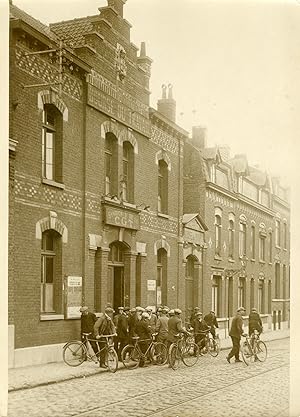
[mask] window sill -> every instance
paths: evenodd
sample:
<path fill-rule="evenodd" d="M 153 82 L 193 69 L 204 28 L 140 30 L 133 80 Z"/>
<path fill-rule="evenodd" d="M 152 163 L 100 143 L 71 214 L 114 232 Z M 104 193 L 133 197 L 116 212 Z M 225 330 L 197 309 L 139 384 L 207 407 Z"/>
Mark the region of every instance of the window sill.
<path fill-rule="evenodd" d="M 221 261 L 224 259 L 219 255 L 215 254 L 214 259 L 217 260 Z"/>
<path fill-rule="evenodd" d="M 233 263 L 235 263 L 235 260 L 231 258 L 228 258 L 228 262 Z"/>
<path fill-rule="evenodd" d="M 255 262 L 255 258 L 252 258 L 251 257 L 250 262 Z"/>
<path fill-rule="evenodd" d="M 169 219 L 169 215 L 168 214 L 164 214 L 164 213 L 159 212 L 156 214 L 160 217 L 164 217 L 163 218 Z"/>
<path fill-rule="evenodd" d="M 266 264 L 266 261 L 262 260 L 259 260 L 259 263 L 262 264 Z"/>
<path fill-rule="evenodd" d="M 40 316 L 40 321 L 45 321 L 60 320 L 64 320 L 64 315 L 62 314 L 50 314 L 52 313 L 47 314 L 41 313 Z"/>
<path fill-rule="evenodd" d="M 42 178 L 42 183 L 47 185 L 62 189 L 65 189 L 65 185 L 61 183 L 51 180 L 45 179 L 47 178 Z"/>
<path fill-rule="evenodd" d="M 267 263 L 272 266 L 274 264 L 271 262 Z"/>

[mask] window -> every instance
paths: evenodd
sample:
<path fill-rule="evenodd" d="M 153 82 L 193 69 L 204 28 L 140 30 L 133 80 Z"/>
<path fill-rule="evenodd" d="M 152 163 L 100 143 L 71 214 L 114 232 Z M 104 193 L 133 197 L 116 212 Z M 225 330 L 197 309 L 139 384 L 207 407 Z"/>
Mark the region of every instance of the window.
<path fill-rule="evenodd" d="M 235 221 L 231 220 L 229 222 L 229 258 L 232 259 L 234 258 L 234 222 Z"/>
<path fill-rule="evenodd" d="M 238 283 L 238 306 L 244 306 L 245 308 L 245 278 L 241 277 L 240 276 Z"/>
<path fill-rule="evenodd" d="M 272 284 L 270 279 L 268 282 L 268 314 L 270 314 L 272 310 Z"/>
<path fill-rule="evenodd" d="M 280 246 L 281 241 L 280 230 L 280 222 L 281 221 L 277 220 L 275 222 L 275 244 L 276 246 Z"/>
<path fill-rule="evenodd" d="M 117 138 L 110 132 L 106 134 L 105 141 L 105 195 L 118 195 L 118 163 L 117 157 L 118 159 L 117 150 Z"/>
<path fill-rule="evenodd" d="M 221 222 L 221 218 L 219 215 L 215 215 L 215 251 L 216 255 L 221 256 L 221 227 L 222 229 Z"/>
<path fill-rule="evenodd" d="M 260 313 L 264 313 L 264 280 L 261 280 L 261 278 L 258 282 L 258 309 Z"/>
<path fill-rule="evenodd" d="M 50 104 L 44 105 L 42 124 L 43 122 L 42 133 L 42 177 L 49 180 L 60 182 L 62 182 L 62 115 L 54 105 Z"/>
<path fill-rule="evenodd" d="M 273 259 L 273 255 L 272 257 L 273 252 L 272 247 L 273 243 L 272 232 L 269 232 L 269 262 L 272 263 Z"/>
<path fill-rule="evenodd" d="M 212 285 L 212 310 L 214 310 L 216 314 L 216 316 L 221 316 L 221 277 L 219 276 L 213 276 Z"/>
<path fill-rule="evenodd" d="M 59 312 L 61 306 L 59 302 L 60 294 L 60 287 L 59 283 L 61 280 L 61 274 L 60 237 L 54 230 L 46 230 L 42 236 L 41 259 L 41 313 L 50 313 Z"/>
<path fill-rule="evenodd" d="M 167 253 L 165 249 L 161 248 L 157 251 L 157 280 L 156 284 L 157 290 L 157 305 L 166 305 L 167 303 Z"/>
<path fill-rule="evenodd" d="M 251 238 L 250 236 L 251 240 L 251 259 L 255 259 L 255 255 L 256 247 L 255 247 L 256 242 L 255 238 L 256 240 L 255 233 L 255 227 L 253 224 L 251 227 Z"/>
<path fill-rule="evenodd" d="M 241 256 L 245 256 L 246 254 L 246 225 L 244 222 L 240 222 L 239 227 L 239 255 Z"/>
<path fill-rule="evenodd" d="M 159 160 L 158 169 L 158 212 L 161 213 L 167 214 L 168 210 L 168 167 L 167 163 L 163 160 Z"/>
<path fill-rule="evenodd" d="M 255 279 L 251 278 L 250 283 L 250 308 L 251 310 L 254 306 L 254 280 Z"/>
<path fill-rule="evenodd" d="M 287 266 L 285 265 L 283 265 L 283 271 L 282 269 L 283 275 L 282 274 L 283 288 L 283 299 L 284 299 L 288 298 L 286 297 L 287 291 Z"/>
<path fill-rule="evenodd" d="M 275 298 L 278 299 L 280 298 L 280 265 L 281 264 L 277 263 L 275 265 Z"/>
<path fill-rule="evenodd" d="M 284 222 L 283 225 L 283 248 L 286 249 L 287 249 L 287 223 Z"/>
<path fill-rule="evenodd" d="M 124 201 L 133 202 L 133 194 L 134 184 L 133 171 L 134 173 L 133 166 L 134 152 L 133 147 L 130 142 L 125 141 L 123 144 L 123 157 L 122 164 L 123 162 L 122 183 L 121 181 L 122 187 L 122 198 Z"/>
<path fill-rule="evenodd" d="M 108 261 L 115 263 L 123 263 L 124 261 L 124 246 L 122 243 L 118 242 L 113 242 L 115 243 L 110 244 L 110 250 L 108 256 Z"/>
<path fill-rule="evenodd" d="M 260 234 L 259 239 L 259 260 L 261 261 L 265 261 L 265 242 L 266 236 L 261 234 Z"/>

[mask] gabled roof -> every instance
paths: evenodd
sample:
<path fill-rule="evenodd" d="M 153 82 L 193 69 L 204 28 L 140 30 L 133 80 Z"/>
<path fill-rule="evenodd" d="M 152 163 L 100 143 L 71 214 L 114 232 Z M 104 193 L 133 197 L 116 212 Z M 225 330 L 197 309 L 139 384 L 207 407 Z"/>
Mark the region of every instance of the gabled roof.
<path fill-rule="evenodd" d="M 236 173 L 241 174 L 243 174 L 242 173 L 246 175 L 249 173 L 248 166 L 248 162 L 246 156 L 247 155 L 241 154 L 240 155 L 236 155 L 227 162 L 231 165 Z"/>
<path fill-rule="evenodd" d="M 84 35 L 93 31 L 93 27 L 92 22 L 99 19 L 99 13 L 98 15 L 83 17 L 85 18 L 79 18 L 68 21 L 64 21 L 50 24 L 50 29 L 60 38 L 64 40 L 64 42 L 74 48 L 85 45 L 85 40 Z"/>
<path fill-rule="evenodd" d="M 186 225 L 192 221 L 192 220 L 197 219 L 203 229 L 206 231 L 208 230 L 208 228 L 202 219 L 199 213 L 188 213 L 183 215 L 182 224 L 185 225 Z"/>
<path fill-rule="evenodd" d="M 10 20 L 13 21 L 21 20 L 23 22 L 27 24 L 39 32 L 48 37 L 53 41 L 57 41 L 57 37 L 56 36 L 47 25 L 44 24 L 31 16 L 24 11 L 15 6 L 16 5 L 11 4 L 10 7 Z"/>

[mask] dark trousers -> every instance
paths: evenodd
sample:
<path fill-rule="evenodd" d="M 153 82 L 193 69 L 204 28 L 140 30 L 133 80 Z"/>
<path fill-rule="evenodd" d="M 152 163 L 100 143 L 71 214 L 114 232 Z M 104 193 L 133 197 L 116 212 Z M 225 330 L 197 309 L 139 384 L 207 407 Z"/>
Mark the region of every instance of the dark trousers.
<path fill-rule="evenodd" d="M 237 361 L 239 359 L 240 341 L 240 337 L 237 337 L 231 336 L 233 346 L 228 356 L 229 359 L 234 356 Z"/>
<path fill-rule="evenodd" d="M 119 360 L 121 359 L 121 353 L 123 349 L 128 343 L 128 339 L 127 337 L 121 338 L 122 337 L 118 338 L 119 342 L 118 350 L 117 352 Z"/>
<path fill-rule="evenodd" d="M 96 355 L 98 351 L 98 348 L 96 342 L 89 340 L 90 345 L 91 345 L 93 350 Z M 86 347 L 88 348 L 87 344 L 85 340 L 86 340 L 84 336 L 82 335 L 81 334 L 81 338 L 83 342 L 85 342 Z M 92 337 L 93 337 L 93 335 L 89 336 Z"/>

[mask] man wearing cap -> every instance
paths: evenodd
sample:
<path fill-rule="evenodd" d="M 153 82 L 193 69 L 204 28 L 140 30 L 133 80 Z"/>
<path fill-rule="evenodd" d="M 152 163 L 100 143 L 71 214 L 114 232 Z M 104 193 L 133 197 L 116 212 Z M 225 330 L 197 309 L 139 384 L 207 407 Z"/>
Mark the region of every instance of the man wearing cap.
<path fill-rule="evenodd" d="M 206 325 L 210 326 L 210 331 L 214 339 L 216 336 L 215 328 L 218 328 L 218 322 L 214 311 L 212 309 L 208 314 L 204 316 L 204 321 L 208 324 Z"/>
<path fill-rule="evenodd" d="M 167 316 L 167 312 L 168 312 L 166 308 L 162 308 L 161 311 L 160 315 L 157 320 L 155 330 L 156 333 L 158 333 L 157 337 L 157 341 L 162 343 L 167 344 L 168 336 L 168 323 L 169 319 Z"/>
<path fill-rule="evenodd" d="M 139 337 L 139 341 L 138 341 L 140 348 L 143 353 L 145 353 L 151 341 L 151 327 L 149 323 L 149 314 L 146 312 L 142 312 L 141 316 L 141 320 L 138 320 L 135 327 L 135 332 Z M 144 366 L 144 361 L 145 360 L 141 359 L 139 365 L 140 367 Z"/>
<path fill-rule="evenodd" d="M 249 333 L 250 337 L 251 335 L 256 329 L 259 333 L 259 334 L 261 333 L 263 328 L 262 323 L 262 321 L 258 312 L 257 313 L 257 309 L 253 307 L 250 314 L 249 315 Z"/>
<path fill-rule="evenodd" d="M 121 311 L 119 315 L 119 317 L 117 321 L 117 327 L 116 325 L 117 331 L 117 336 L 118 346 L 116 351 L 118 355 L 119 361 L 121 358 L 121 352 L 122 350 L 128 342 L 128 317 L 127 315 L 130 309 L 129 307 L 124 307 Z"/>
<path fill-rule="evenodd" d="M 114 310 L 110 307 L 106 307 L 105 310 L 104 314 L 101 315 L 96 322 L 94 326 L 94 333 L 96 337 L 96 339 L 100 339 L 99 341 L 100 349 L 101 349 L 105 346 L 106 341 L 100 338 L 101 335 L 115 334 L 116 330 L 115 326 L 113 322 L 113 314 Z M 107 366 L 105 363 L 105 354 L 104 349 L 100 354 L 100 367 L 106 368 Z"/>
<path fill-rule="evenodd" d="M 197 310 L 196 315 L 194 322 L 194 326 L 195 342 L 199 347 L 201 353 L 201 349 L 203 349 L 205 344 L 205 338 L 206 330 L 210 330 L 210 327 L 203 318 L 202 312 L 198 311 Z"/>
<path fill-rule="evenodd" d="M 168 322 L 168 344 L 172 343 L 176 340 L 175 336 L 179 333 L 183 333 L 188 335 L 190 334 L 184 327 L 183 329 L 181 315 L 182 311 L 180 309 L 176 308 L 175 310 L 174 308 L 174 316 L 171 316 Z"/>
<path fill-rule="evenodd" d="M 157 316 L 154 314 L 153 313 L 152 308 L 149 306 L 144 310 L 148 313 L 149 317 L 149 325 L 151 326 L 151 330 L 153 334 L 155 331 L 157 319 Z"/>
<path fill-rule="evenodd" d="M 118 308 L 118 313 L 114 315 L 113 322 L 114 323 L 117 333 L 117 334 L 114 338 L 114 347 L 117 353 L 118 353 L 119 340 L 118 337 L 118 323 L 119 317 L 123 314 L 124 308 L 125 307 L 121 306 L 119 307 Z"/>
<path fill-rule="evenodd" d="M 194 322 L 196 318 L 196 314 L 199 310 L 200 312 L 200 307 L 195 307 L 190 317 L 190 325 L 193 329 L 195 324 Z"/>
<path fill-rule="evenodd" d="M 97 320 L 97 318 L 95 314 L 89 311 L 89 308 L 86 306 L 84 306 L 80 308 L 81 316 L 81 338 L 84 342 L 85 339 L 83 335 L 83 333 L 88 333 L 92 334 L 89 337 L 93 338 L 94 329 L 94 325 Z M 97 346 L 95 342 L 90 341 L 90 343 L 95 353 L 99 352 Z"/>
<path fill-rule="evenodd" d="M 239 307 L 237 311 L 235 316 L 232 321 L 230 330 L 229 334 L 232 340 L 233 347 L 232 348 L 230 352 L 226 358 L 226 359 L 230 364 L 230 360 L 234 355 L 235 357 L 235 362 L 242 362 L 239 357 L 240 344 L 240 340 L 243 333 L 243 320 L 242 315 L 243 315 L 245 311 L 244 307 Z"/>

